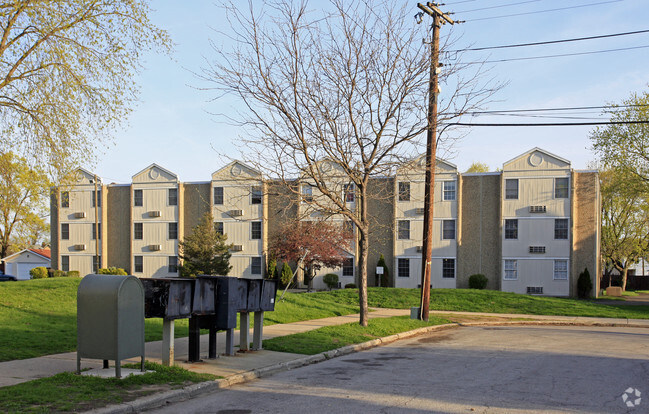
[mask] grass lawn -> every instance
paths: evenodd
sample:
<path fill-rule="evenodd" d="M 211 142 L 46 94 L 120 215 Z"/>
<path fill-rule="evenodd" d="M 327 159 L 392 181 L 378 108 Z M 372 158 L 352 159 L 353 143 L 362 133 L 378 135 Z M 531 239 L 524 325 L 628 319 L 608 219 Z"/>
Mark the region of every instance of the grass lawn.
<path fill-rule="evenodd" d="M 180 388 L 188 384 L 214 380 L 215 376 L 208 374 L 198 374 L 176 367 L 167 367 L 147 362 L 146 369 L 156 371 L 148 374 L 127 377 L 123 379 L 80 376 L 70 373 L 65 373 L 12 386 L 0 388 L 0 412 L 11 413 L 80 412 L 106 406 L 134 400 L 140 397 L 166 390 Z M 138 366 L 124 365 L 124 367 L 140 368 Z"/>
<path fill-rule="evenodd" d="M 306 332 L 264 340 L 263 345 L 264 349 L 275 351 L 312 355 L 346 346 L 365 342 L 394 334 L 408 331 L 422 327 L 450 323 L 448 319 L 431 316 L 428 322 L 410 319 L 406 315 L 396 317 L 371 319 L 367 327 L 362 327 L 357 323 L 351 323 L 335 326 L 328 326 Z"/>

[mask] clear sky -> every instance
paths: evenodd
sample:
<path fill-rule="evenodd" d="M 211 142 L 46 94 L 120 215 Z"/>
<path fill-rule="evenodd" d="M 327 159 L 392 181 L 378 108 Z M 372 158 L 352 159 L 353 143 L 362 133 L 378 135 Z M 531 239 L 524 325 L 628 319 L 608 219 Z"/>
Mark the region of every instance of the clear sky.
<path fill-rule="evenodd" d="M 229 99 L 214 100 L 215 94 L 199 89 L 204 84 L 191 72 L 200 72 L 205 60 L 214 56 L 208 40 L 222 41 L 212 28 L 224 28 L 227 24 L 219 7 L 209 0 L 155 0 L 152 21 L 169 32 L 176 45 L 173 58 L 151 54 L 146 56 L 145 68 L 139 78 L 141 86 L 140 102 L 122 129 L 117 131 L 115 142 L 105 151 L 99 164 L 83 166 L 103 178 L 104 183 L 129 183 L 132 176 L 154 162 L 178 175 L 181 181 L 209 181 L 212 173 L 227 163 L 216 151 L 237 158 L 237 129 L 223 123 L 209 113 L 230 112 L 237 103 Z M 492 50 L 466 53 L 464 60 L 493 60 L 579 53 L 625 48 L 636 48 L 630 50 L 495 63 L 491 65 L 491 73 L 496 80 L 509 83 L 494 98 L 486 109 L 498 110 L 588 106 L 601 106 L 628 98 L 632 92 L 646 91 L 649 87 L 649 33 L 531 47 Z M 442 26 L 442 36 L 450 32 L 459 37 L 456 47 L 483 47 L 585 37 L 649 29 L 649 0 L 449 0 L 441 10 L 455 12 L 452 18 L 467 21 L 459 26 Z M 454 147 L 450 159 L 463 172 L 474 160 L 486 163 L 493 171 L 510 159 L 537 146 L 571 161 L 573 168 L 584 169 L 594 156 L 590 150 L 589 133 L 594 127 L 473 127 Z M 509 116 L 487 117 L 481 116 L 465 121 L 510 123 L 517 122 L 589 121 L 585 119 L 522 118 Z M 578 115 L 601 120 L 596 112 Z M 318 8 L 321 2 L 311 1 L 311 7 Z M 417 2 L 411 0 L 414 17 Z"/>

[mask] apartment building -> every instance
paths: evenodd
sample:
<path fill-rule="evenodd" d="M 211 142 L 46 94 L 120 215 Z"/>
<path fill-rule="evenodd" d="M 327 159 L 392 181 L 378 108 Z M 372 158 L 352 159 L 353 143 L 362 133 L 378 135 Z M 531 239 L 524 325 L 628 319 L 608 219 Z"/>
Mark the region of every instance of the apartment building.
<path fill-rule="evenodd" d="M 228 243 L 232 243 L 231 276 L 263 277 L 266 268 L 268 241 L 281 221 L 292 219 L 309 220 L 325 219 L 352 226 L 350 221 L 336 212 L 336 203 L 341 203 L 352 211 L 356 208 L 356 191 L 333 160 L 323 160 L 319 167 L 327 179 L 327 191 L 337 199 L 333 202 L 306 179 L 297 178 L 291 191 L 282 191 L 276 182 L 265 180 L 259 172 L 236 160 L 213 173 L 209 182 L 181 183 L 175 174 L 154 163 L 133 176 L 132 183 L 103 185 L 95 175 L 83 169 L 78 170 L 75 183 L 68 189 L 61 189 L 52 200 L 52 267 L 78 271 L 83 275 L 94 270 L 95 242 L 99 248 L 101 265 L 122 267 L 137 276 L 173 277 L 178 275 L 178 243 L 208 210 L 213 213 L 215 229 L 228 235 Z M 599 268 L 600 212 L 599 178 L 596 171 L 574 171 L 567 160 L 539 148 L 535 148 L 504 163 L 501 172 L 461 174 L 453 164 L 438 158 L 436 167 L 431 284 L 435 288 L 467 288 L 470 274 L 482 273 L 489 279 L 487 288 L 520 293 L 556 296 L 575 296 L 578 273 L 588 267 L 597 291 Z M 380 255 L 384 256 L 390 272 L 389 286 L 415 288 L 420 287 L 425 179 L 425 158 L 421 156 L 402 166 L 391 176 L 373 178 L 368 186 L 370 227 L 368 284 L 376 285 L 375 267 Z M 342 285 L 358 282 L 356 245 L 342 246 L 349 258 L 340 269 L 319 269 L 313 282 L 314 289 L 324 289 L 323 274 L 337 273 Z M 95 211 L 99 225 L 99 237 L 94 234 Z M 95 185 L 98 202 L 94 205 Z"/>

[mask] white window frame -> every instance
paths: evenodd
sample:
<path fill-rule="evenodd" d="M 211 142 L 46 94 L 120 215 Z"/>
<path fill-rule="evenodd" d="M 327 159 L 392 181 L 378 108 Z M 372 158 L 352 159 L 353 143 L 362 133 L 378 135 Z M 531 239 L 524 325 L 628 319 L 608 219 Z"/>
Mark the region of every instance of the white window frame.
<path fill-rule="evenodd" d="M 517 265 L 517 260 L 511 259 L 506 259 L 504 260 L 503 271 L 504 271 L 503 278 L 505 280 L 518 280 Z"/>
<path fill-rule="evenodd" d="M 133 223 L 133 239 L 136 240 L 143 240 L 144 231 L 143 227 L 143 223 Z M 138 231 L 136 230 L 136 226 L 140 226 L 141 227 L 139 237 L 137 237 L 138 235 Z"/>
<path fill-rule="evenodd" d="M 253 256 L 255 257 L 251 257 L 250 267 L 252 276 L 253 275 L 261 275 L 263 272 L 263 266 L 262 257 L 260 256 Z M 255 270 L 256 265 L 257 266 L 259 267 L 259 272 L 255 271 Z M 258 265 L 254 262 L 259 261 Z"/>
<path fill-rule="evenodd" d="M 402 278 L 409 278 L 410 276 L 410 259 L 408 258 L 397 258 L 397 277 Z M 400 270 L 401 272 L 401 265 L 402 261 L 407 264 L 408 274 L 407 276 L 402 276 Z"/>
<path fill-rule="evenodd" d="M 341 276 L 348 277 L 354 277 L 355 275 L 355 269 L 354 258 L 352 257 L 348 257 L 350 258 L 346 258 L 343 264 L 341 271 Z M 347 269 L 351 269 L 351 274 L 347 274 L 345 273 L 349 273 Z"/>
<path fill-rule="evenodd" d="M 255 186 L 251 186 L 251 197 L 250 201 L 251 205 L 259 205 L 263 204 L 263 191 L 262 186 L 257 185 Z"/>
<path fill-rule="evenodd" d="M 134 268 L 133 271 L 135 273 L 143 273 L 144 265 L 144 263 L 143 256 L 139 255 L 135 255 L 137 256 L 134 256 L 133 267 Z M 142 267 L 139 269 L 141 270 L 137 270 L 138 266 Z M 140 262 L 138 265 L 138 257 Z"/>
<path fill-rule="evenodd" d="M 504 189 L 505 194 L 504 195 L 506 200 L 517 200 L 519 199 L 520 191 L 520 184 L 519 179 L 505 179 L 505 184 Z M 508 182 L 516 182 L 516 195 L 517 196 L 513 197 L 508 196 L 508 192 L 507 185 Z"/>
<path fill-rule="evenodd" d="M 456 262 L 454 258 L 446 258 L 442 259 L 442 278 L 445 279 L 454 279 L 456 276 L 456 266 L 455 264 Z M 445 265 L 448 261 L 452 261 L 453 265 L 453 275 L 451 276 L 446 276 L 444 275 L 445 271 L 446 270 Z"/>
<path fill-rule="evenodd" d="M 456 224 L 456 220 L 454 219 L 450 219 L 448 220 L 442 220 L 442 240 L 455 240 L 456 238 L 457 231 Z M 446 224 L 450 222 L 454 223 L 453 224 L 453 237 L 446 237 Z"/>
<path fill-rule="evenodd" d="M 443 200 L 446 201 L 455 201 L 456 199 L 456 194 L 457 188 L 456 181 L 443 181 Z M 451 185 L 452 183 L 452 189 L 447 189 L 447 185 Z"/>
<path fill-rule="evenodd" d="M 167 202 L 168 206 L 178 206 L 178 189 L 176 188 L 169 188 L 167 192 Z M 174 193 L 175 191 L 175 194 L 172 198 L 172 193 Z M 172 200 L 175 200 L 175 203 L 172 203 Z"/>
<path fill-rule="evenodd" d="M 310 184 L 303 184 L 301 190 L 301 201 L 304 203 L 309 203 L 313 202 L 313 186 Z"/>
<path fill-rule="evenodd" d="M 143 190 L 141 189 L 134 189 L 133 192 L 133 206 L 136 207 L 142 207 L 143 205 Z M 136 194 L 138 194 L 141 196 L 137 197 L 136 198 Z M 139 203 L 138 205 L 138 201 L 139 199 Z"/>
<path fill-rule="evenodd" d="M 214 205 L 223 205 L 224 203 L 224 187 L 220 186 L 213 186 L 213 200 L 212 200 Z M 217 198 L 217 194 L 218 196 L 218 201 Z M 219 201 L 221 202 L 216 202 Z"/>
<path fill-rule="evenodd" d="M 343 198 L 345 203 L 354 203 L 355 201 L 355 186 L 352 182 L 348 184 L 344 184 L 343 187 Z M 348 196 L 350 196 L 349 198 L 348 200 Z"/>
<path fill-rule="evenodd" d="M 410 240 L 410 235 L 411 231 L 410 227 L 410 221 L 408 220 L 398 220 L 397 223 L 397 239 L 400 240 Z M 402 232 L 406 232 L 407 230 L 407 237 L 402 237 Z M 407 229 L 405 228 L 407 223 Z M 402 225 L 404 226 L 402 229 Z"/>
<path fill-rule="evenodd" d="M 261 221 L 253 221 L 251 222 L 250 231 L 250 239 L 253 240 L 261 240 L 263 237 L 263 225 Z M 257 225 L 259 225 L 259 237 L 254 237 L 255 235 L 254 234 L 256 230 L 253 228 Z"/>
<path fill-rule="evenodd" d="M 553 273 L 553 280 L 568 280 L 568 260 L 566 259 L 556 259 L 558 260 L 554 260 Z M 559 267 L 562 267 L 565 266 L 565 269 Z M 558 266 L 558 265 L 562 265 L 563 266 Z"/>
<path fill-rule="evenodd" d="M 61 194 L 61 208 L 69 208 L 70 206 L 70 192 L 68 191 L 62 191 Z"/>
<path fill-rule="evenodd" d="M 554 199 L 569 199 L 570 195 L 570 182 L 569 177 L 556 177 L 554 180 Z M 567 185 L 566 186 L 565 190 L 566 192 L 566 196 L 564 197 L 557 196 L 558 187 L 557 182 L 559 180 L 566 180 Z"/>
<path fill-rule="evenodd" d="M 168 226 L 168 240 L 177 240 L 178 238 L 179 229 L 178 222 L 169 222 L 167 228 Z M 174 226 L 175 224 L 175 237 L 172 237 L 172 226 Z"/>
<path fill-rule="evenodd" d="M 64 271 L 69 271 L 70 267 L 70 256 L 68 255 L 62 255 L 61 258 L 61 270 Z"/>
<path fill-rule="evenodd" d="M 407 202 L 411 201 L 411 187 L 410 182 L 398 182 L 397 187 L 397 197 L 398 201 L 403 202 Z M 401 187 L 403 184 L 405 191 L 402 191 Z M 401 197 L 404 196 L 403 198 Z"/>
<path fill-rule="evenodd" d="M 176 256 L 168 256 L 168 273 L 178 273 L 178 257 Z"/>
<path fill-rule="evenodd" d="M 569 219 L 565 218 L 556 218 L 558 219 L 554 219 L 554 239 L 557 240 L 568 240 L 570 235 L 570 226 Z M 566 228 L 564 229 L 557 229 L 557 225 L 560 219 L 561 220 L 566 223 Z M 557 238 L 557 232 L 558 230 L 562 231 L 565 230 L 566 234 L 566 237 Z"/>
<path fill-rule="evenodd" d="M 504 228 L 504 239 L 507 240 L 518 240 L 518 219 L 505 219 Z M 507 230 L 508 232 L 507 223 L 510 222 L 514 222 L 515 224 L 515 229 L 508 229 L 511 230 L 515 230 L 515 236 L 517 237 L 507 237 Z"/>

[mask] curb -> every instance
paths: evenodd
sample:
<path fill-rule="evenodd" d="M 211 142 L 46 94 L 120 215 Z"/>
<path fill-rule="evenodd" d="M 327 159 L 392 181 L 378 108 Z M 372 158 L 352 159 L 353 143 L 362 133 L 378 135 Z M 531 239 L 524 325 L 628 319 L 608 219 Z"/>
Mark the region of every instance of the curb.
<path fill-rule="evenodd" d="M 221 389 L 225 389 L 237 384 L 241 384 L 278 373 L 321 362 L 334 358 L 389 344 L 399 340 L 409 338 L 431 332 L 448 330 L 463 327 L 498 326 L 584 326 L 649 328 L 647 325 L 628 323 L 612 323 L 579 321 L 542 320 L 538 321 L 511 321 L 454 323 L 424 327 L 357 344 L 345 346 L 337 349 L 299 358 L 291 361 L 256 369 L 222 379 L 194 384 L 181 389 L 168 391 L 140 398 L 134 401 L 106 407 L 90 411 L 87 413 L 100 414 L 112 414 L 137 413 L 144 410 L 161 407 L 169 403 L 178 402 Z"/>

